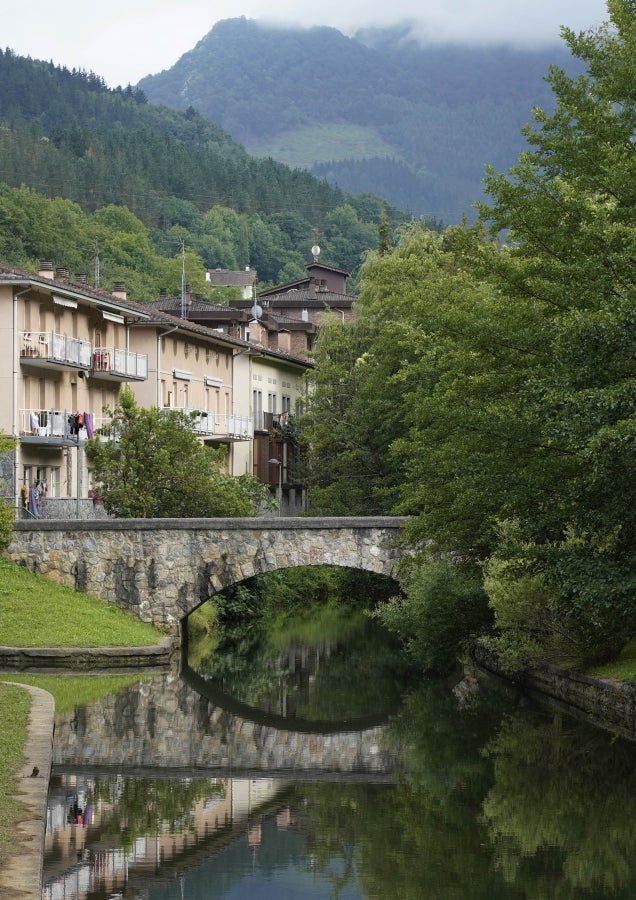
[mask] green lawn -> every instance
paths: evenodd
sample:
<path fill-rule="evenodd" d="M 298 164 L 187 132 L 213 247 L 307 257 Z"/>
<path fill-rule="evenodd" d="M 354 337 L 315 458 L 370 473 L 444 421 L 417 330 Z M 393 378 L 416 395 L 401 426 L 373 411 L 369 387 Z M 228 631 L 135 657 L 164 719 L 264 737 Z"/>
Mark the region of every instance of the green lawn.
<path fill-rule="evenodd" d="M 15 824 L 23 814 L 23 810 L 14 795 L 19 771 L 24 762 L 23 747 L 26 741 L 28 718 L 31 702 L 30 694 L 24 689 L 0 683 L 0 734 L 2 734 L 2 750 L 0 754 L 0 869 L 14 845 Z"/>
<path fill-rule="evenodd" d="M 636 639 L 632 639 L 623 649 L 616 659 L 606 664 L 600 666 L 596 666 L 585 670 L 586 674 L 599 677 L 619 680 L 626 682 L 632 682 L 636 681 Z"/>
<path fill-rule="evenodd" d="M 35 575 L 14 563 L 0 559 L 0 643 L 7 647 L 111 647 L 156 645 L 164 635 L 152 626 L 140 622 L 116 608 L 92 597 L 57 584 L 42 576 Z"/>

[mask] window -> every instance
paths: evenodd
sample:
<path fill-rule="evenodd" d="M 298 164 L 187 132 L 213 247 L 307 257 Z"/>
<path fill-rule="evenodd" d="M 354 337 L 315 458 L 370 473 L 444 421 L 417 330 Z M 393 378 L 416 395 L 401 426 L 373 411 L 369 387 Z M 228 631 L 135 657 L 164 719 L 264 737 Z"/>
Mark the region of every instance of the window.
<path fill-rule="evenodd" d="M 60 498 L 60 467 L 50 467 L 49 490 L 49 496 L 53 498 Z"/>
<path fill-rule="evenodd" d="M 254 427 L 258 429 L 262 429 L 262 420 L 263 422 L 262 413 L 263 413 L 262 406 L 262 392 L 259 390 L 253 390 L 253 417 Z"/>
<path fill-rule="evenodd" d="M 282 395 L 282 413 L 291 413 L 291 397 L 287 395 Z"/>
<path fill-rule="evenodd" d="M 268 411 L 273 414 L 276 414 L 277 410 L 277 394 L 272 392 L 268 393 Z"/>

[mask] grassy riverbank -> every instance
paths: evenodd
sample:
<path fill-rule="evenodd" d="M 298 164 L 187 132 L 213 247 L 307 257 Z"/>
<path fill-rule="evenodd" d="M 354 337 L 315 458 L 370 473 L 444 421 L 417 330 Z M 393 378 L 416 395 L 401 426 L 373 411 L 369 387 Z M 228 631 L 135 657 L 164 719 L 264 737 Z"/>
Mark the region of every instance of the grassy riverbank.
<path fill-rule="evenodd" d="M 0 620 L 2 624 L 0 644 L 11 647 L 135 647 L 156 645 L 164 635 L 152 626 L 140 622 L 114 607 L 94 598 L 53 582 L 42 576 L 35 575 L 16 564 L 0 559 Z"/>
<path fill-rule="evenodd" d="M 2 736 L 2 752 L 0 752 L 0 869 L 15 845 L 15 824 L 23 813 L 15 795 L 18 773 L 24 761 L 23 748 L 26 740 L 28 719 L 31 702 L 30 694 L 24 689 L 0 683 L 0 732 Z"/>
<path fill-rule="evenodd" d="M 164 636 L 161 632 L 94 598 L 57 584 L 42 576 L 35 575 L 13 563 L 0 559 L 0 644 L 10 647 L 136 647 L 156 645 Z M 17 777 L 23 762 L 31 697 L 27 691 L 19 687 L 0 683 L 0 733 L 3 737 L 0 752 L 0 868 L 14 846 L 14 826 L 23 813 L 15 796 Z M 99 696 L 117 684 L 137 680 L 139 676 L 102 676 L 96 681 L 81 675 L 71 678 L 49 678 L 50 684 L 43 683 L 43 678 L 24 676 L 13 673 L 7 679 L 37 684 L 54 694 L 58 711 L 89 696 Z"/>

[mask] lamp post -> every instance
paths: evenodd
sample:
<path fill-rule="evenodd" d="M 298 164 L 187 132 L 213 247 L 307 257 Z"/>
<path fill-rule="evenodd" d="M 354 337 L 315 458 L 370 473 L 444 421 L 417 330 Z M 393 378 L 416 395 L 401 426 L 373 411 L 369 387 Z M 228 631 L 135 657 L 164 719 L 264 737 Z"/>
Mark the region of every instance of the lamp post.
<path fill-rule="evenodd" d="M 283 467 L 281 461 L 275 458 L 270 458 L 268 461 L 270 465 L 278 465 L 278 486 L 277 490 L 278 504 L 278 516 L 281 517 L 282 515 L 282 471 Z"/>

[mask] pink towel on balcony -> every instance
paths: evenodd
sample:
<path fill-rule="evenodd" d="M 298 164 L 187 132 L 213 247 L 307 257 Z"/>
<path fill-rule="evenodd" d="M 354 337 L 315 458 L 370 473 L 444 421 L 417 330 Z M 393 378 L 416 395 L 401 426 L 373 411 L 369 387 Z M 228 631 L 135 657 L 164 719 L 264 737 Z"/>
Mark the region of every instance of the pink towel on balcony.
<path fill-rule="evenodd" d="M 94 425 L 93 414 L 89 412 L 84 412 L 84 423 L 86 430 L 88 439 L 92 439 L 94 436 Z"/>

